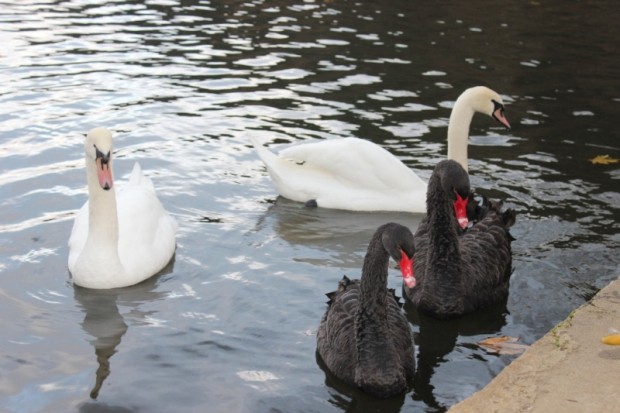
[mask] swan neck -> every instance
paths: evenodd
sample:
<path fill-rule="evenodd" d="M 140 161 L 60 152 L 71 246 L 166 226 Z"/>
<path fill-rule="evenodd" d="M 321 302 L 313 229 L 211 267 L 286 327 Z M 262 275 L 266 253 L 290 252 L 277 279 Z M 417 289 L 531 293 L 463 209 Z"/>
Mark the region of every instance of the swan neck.
<path fill-rule="evenodd" d="M 114 186 L 108 190 L 102 189 L 99 183 L 96 170 L 97 166 L 93 160 L 87 159 L 87 174 L 89 201 L 89 225 L 87 242 L 96 244 L 100 246 L 114 246 L 114 253 L 118 256 L 118 243 L 119 235 L 117 209 L 115 191 Z"/>
<path fill-rule="evenodd" d="M 388 320 L 388 293 L 387 286 L 388 266 L 390 258 L 381 241 L 381 232 L 373 237 L 364 261 L 360 286 L 360 296 L 359 307 L 354 321 L 356 334 L 357 360 L 354 382 L 366 392 L 380 387 L 389 392 L 390 388 L 401 389 L 405 387 L 405 382 L 401 359 L 395 350 L 392 340 L 394 332 L 390 328 Z"/>
<path fill-rule="evenodd" d="M 386 315 L 387 301 L 387 280 L 388 274 L 389 256 L 383 245 L 380 237 L 373 237 L 364 260 L 360 285 L 360 310 L 378 317 Z"/>
<path fill-rule="evenodd" d="M 447 158 L 454 160 L 460 164 L 468 172 L 468 142 L 470 125 L 475 112 L 469 103 L 466 99 L 458 98 L 452 110 L 448 126 L 448 149 Z"/>
<path fill-rule="evenodd" d="M 427 199 L 428 223 L 430 229 L 429 234 L 429 253 L 428 262 L 430 271 L 426 271 L 430 278 L 441 277 L 442 281 L 436 285 L 446 285 L 445 281 L 451 279 L 456 280 L 460 279 L 460 252 L 457 228 L 458 227 L 452 206 L 452 202 L 440 185 L 438 177 L 433 176 L 429 185 L 429 190 Z"/>

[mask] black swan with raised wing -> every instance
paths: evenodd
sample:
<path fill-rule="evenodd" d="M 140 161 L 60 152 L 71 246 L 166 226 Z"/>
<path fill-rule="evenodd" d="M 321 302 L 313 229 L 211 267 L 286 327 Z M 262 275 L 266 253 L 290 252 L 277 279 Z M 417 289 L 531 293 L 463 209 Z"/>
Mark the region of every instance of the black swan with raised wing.
<path fill-rule="evenodd" d="M 376 397 L 387 398 L 405 391 L 415 369 L 413 336 L 408 322 L 392 289 L 388 290 L 387 285 L 388 267 L 390 256 L 399 263 L 404 278 L 412 274 L 412 259 L 414 251 L 413 235 L 409 229 L 399 224 L 389 223 L 378 228 L 371 240 L 363 264 L 361 280 L 351 280 L 345 276 L 339 283 L 337 291 L 327 294 L 329 298 L 328 307 L 321 321 L 317 335 L 317 351 L 327 367 L 336 377 L 351 385 L 358 387 L 363 391 Z"/>
<path fill-rule="evenodd" d="M 508 294 L 509 282 L 512 270 L 511 236 L 508 229 L 515 223 L 515 212 L 511 208 L 501 212 L 501 204 L 484 199 L 476 214 L 476 223 L 465 231 L 467 217 L 463 217 L 463 205 L 470 195 L 469 177 L 466 171 L 455 161 L 448 160 L 438 163 L 429 181 L 427 197 L 427 215 L 421 222 L 415 235 L 414 275 L 404 278 L 405 293 L 418 310 L 438 318 L 453 318 L 475 310 L 489 306 L 506 298 Z"/>

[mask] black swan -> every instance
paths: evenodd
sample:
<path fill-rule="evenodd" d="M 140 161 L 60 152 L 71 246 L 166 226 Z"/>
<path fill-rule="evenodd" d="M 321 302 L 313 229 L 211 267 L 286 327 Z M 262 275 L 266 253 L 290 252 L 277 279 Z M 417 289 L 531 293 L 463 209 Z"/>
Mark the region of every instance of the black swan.
<path fill-rule="evenodd" d="M 363 264 L 361 280 L 351 280 L 345 276 L 339 283 L 337 291 L 328 293 L 328 307 L 321 321 L 317 334 L 317 352 L 329 370 L 337 377 L 347 383 L 375 397 L 386 398 L 406 391 L 408 382 L 413 377 L 415 368 L 413 335 L 393 289 L 387 289 L 388 268 L 390 256 L 399 263 L 403 277 L 411 276 L 413 269 L 414 240 L 410 230 L 400 224 L 390 223 L 380 226 L 371 239 Z"/>
<path fill-rule="evenodd" d="M 415 235 L 414 275 L 404 279 L 405 293 L 418 310 L 438 318 L 454 318 L 475 310 L 489 306 L 507 298 L 512 266 L 511 243 L 513 239 L 508 230 L 515 223 L 515 212 L 511 208 L 501 212 L 501 203 L 496 203 L 484 198 L 483 204 L 475 210 L 475 224 L 467 229 L 467 217 L 463 217 L 463 205 L 467 203 L 470 192 L 468 173 L 456 162 L 447 159 L 437 164 L 429 182 L 427 196 L 427 215 L 420 224 Z"/>

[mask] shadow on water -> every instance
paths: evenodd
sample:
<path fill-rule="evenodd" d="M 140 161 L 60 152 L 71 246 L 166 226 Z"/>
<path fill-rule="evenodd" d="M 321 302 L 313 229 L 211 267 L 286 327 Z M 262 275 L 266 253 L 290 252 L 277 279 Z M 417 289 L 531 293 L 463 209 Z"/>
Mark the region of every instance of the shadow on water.
<path fill-rule="evenodd" d="M 98 364 L 95 383 L 90 393 L 91 399 L 97 399 L 102 385 L 111 372 L 110 367 L 110 358 L 115 354 L 123 336 L 127 330 L 127 325 L 119 311 L 117 303 L 119 292 L 104 290 L 89 290 L 76 286 L 74 296 L 86 313 L 81 326 L 92 337 L 90 341 L 94 348 Z"/>
<path fill-rule="evenodd" d="M 139 284 L 124 288 L 104 290 L 90 289 L 74 286 L 74 297 L 84 313 L 84 319 L 81 324 L 83 330 L 91 337 L 90 341 L 93 346 L 98 365 L 95 375 L 95 382 L 90 393 L 90 399 L 97 400 L 105 380 L 112 374 L 110 359 L 116 354 L 123 337 L 128 330 L 128 326 L 124 317 L 119 310 L 119 306 L 129 308 L 128 318 L 142 322 L 151 315 L 153 311 L 145 311 L 140 308 L 143 303 L 147 303 L 163 299 L 167 293 L 155 291 L 159 278 L 166 274 L 172 273 L 174 265 L 174 257 L 161 272 Z M 120 408 L 101 403 L 87 402 L 80 406 L 80 411 L 97 412 L 128 412 L 127 408 Z"/>
<path fill-rule="evenodd" d="M 453 352 L 460 336 L 490 335 L 499 332 L 506 323 L 507 309 L 507 300 L 484 310 L 468 314 L 460 318 L 452 320 L 439 320 L 418 312 L 410 301 L 405 300 L 404 308 L 408 318 L 411 323 L 419 326 L 419 332 L 415 337 L 417 352 L 417 364 L 414 379 L 414 390 L 413 399 L 422 401 L 429 407 L 436 409 L 435 411 L 440 412 L 447 410 L 450 406 L 443 406 L 437 400 L 434 394 L 435 389 L 432 383 L 432 379 L 436 368 L 446 361 L 446 356 Z"/>
<path fill-rule="evenodd" d="M 87 403 L 80 406 L 78 412 L 81 413 L 136 413 L 136 410 L 130 408 L 110 405 L 102 403 Z"/>
<path fill-rule="evenodd" d="M 280 196 L 276 200 L 258 220 L 255 229 L 260 230 L 267 226 L 271 225 L 280 238 L 294 245 L 298 244 L 336 252 L 347 257 L 359 251 L 361 246 L 363 251 L 369 240 L 378 227 L 389 222 L 396 222 L 409 227 L 413 232 L 423 215 L 397 212 L 354 212 L 331 209 L 307 207 L 300 203 L 288 200 Z"/>

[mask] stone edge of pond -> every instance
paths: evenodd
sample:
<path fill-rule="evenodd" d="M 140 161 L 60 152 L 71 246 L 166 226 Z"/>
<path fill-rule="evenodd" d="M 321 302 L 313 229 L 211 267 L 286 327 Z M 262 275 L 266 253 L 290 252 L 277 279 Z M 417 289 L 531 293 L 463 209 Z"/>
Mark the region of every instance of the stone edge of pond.
<path fill-rule="evenodd" d="M 551 412 L 576 413 L 602 411 L 615 411 L 620 404 L 620 393 L 618 389 L 618 373 L 620 369 L 620 347 L 602 344 L 601 339 L 610 333 L 610 328 L 620 330 L 620 277 L 602 289 L 588 302 L 578 308 L 503 370 L 484 388 L 449 409 L 447 413 L 494 413 Z"/>

